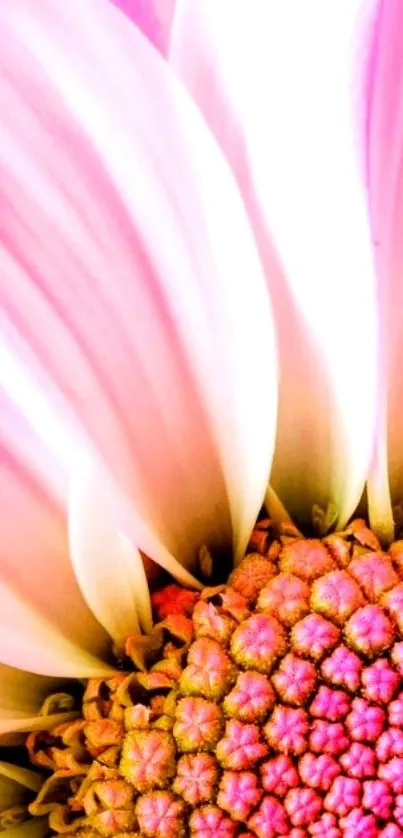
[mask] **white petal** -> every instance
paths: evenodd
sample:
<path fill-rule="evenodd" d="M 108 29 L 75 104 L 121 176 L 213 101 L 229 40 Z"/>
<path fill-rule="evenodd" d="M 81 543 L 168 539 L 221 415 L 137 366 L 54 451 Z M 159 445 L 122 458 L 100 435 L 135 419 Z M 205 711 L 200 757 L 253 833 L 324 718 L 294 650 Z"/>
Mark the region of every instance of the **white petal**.
<path fill-rule="evenodd" d="M 195 108 L 156 52 L 128 21 L 107 3 L 46 0 L 33 6 L 23 0 L 5 0 L 1 5 L 3 77 L 12 74 L 12 84 L 2 81 L 0 114 L 7 128 L 0 148 L 2 193 L 10 210 L 4 222 L 8 253 L 1 256 L 5 284 L 0 301 L 7 314 L 2 325 L 11 341 L 10 322 L 18 325 L 27 363 L 29 350 L 36 355 L 36 372 L 40 366 L 84 425 L 122 486 L 129 492 L 138 514 L 164 548 L 189 565 L 203 542 L 227 550 L 232 534 L 236 553 L 242 554 L 264 494 L 274 441 L 276 402 L 276 377 L 271 318 L 264 280 L 242 202 L 227 167 Z"/>
<path fill-rule="evenodd" d="M 152 629 L 152 612 L 150 594 L 148 582 L 143 561 L 140 553 L 130 540 L 119 530 L 119 538 L 121 549 L 126 559 L 126 564 L 130 563 L 133 582 L 133 595 L 140 626 L 144 633 L 149 633 Z"/>
<path fill-rule="evenodd" d="M 271 483 L 288 510 L 301 521 L 310 520 L 314 504 L 335 512 L 336 523 L 341 526 L 353 511 L 361 495 L 371 459 L 374 428 L 377 337 L 372 256 L 353 120 L 352 43 L 361 0 L 329 4 L 319 0 L 299 3 L 294 0 L 255 0 L 254 4 L 224 0 L 178 0 L 170 57 L 174 66 L 200 106 L 236 173 L 255 231 L 273 299 L 280 350 L 280 381 L 278 433 Z"/>
<path fill-rule="evenodd" d="M 150 632 L 152 624 L 149 590 L 142 560 L 138 550 L 125 542 L 117 526 L 112 489 L 101 469 L 97 469 L 91 458 L 83 453 L 80 464 L 74 469 L 70 496 L 69 533 L 72 560 L 78 582 L 88 605 L 114 641 L 116 647 L 122 652 L 127 637 L 140 630 L 138 605 L 141 603 L 142 627 Z"/>

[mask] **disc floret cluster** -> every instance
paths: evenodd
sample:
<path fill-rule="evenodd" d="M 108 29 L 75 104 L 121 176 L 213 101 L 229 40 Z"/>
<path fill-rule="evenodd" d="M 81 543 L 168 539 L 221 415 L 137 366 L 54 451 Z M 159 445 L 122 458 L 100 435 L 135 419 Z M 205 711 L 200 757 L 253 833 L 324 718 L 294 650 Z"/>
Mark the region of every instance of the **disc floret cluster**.
<path fill-rule="evenodd" d="M 157 622 L 151 638 L 129 638 L 126 645 L 126 671 L 108 680 L 90 680 L 85 690 L 80 717 L 49 732 L 33 732 L 27 740 L 31 761 L 47 771 L 49 775 L 31 809 L 32 815 L 49 815 L 50 831 L 78 838 L 225 838 L 312 838 L 398 838 L 403 835 L 403 542 L 395 542 L 386 554 L 363 521 L 355 521 L 343 532 L 320 539 L 303 539 L 291 530 L 272 538 L 268 522 L 259 523 L 252 540 L 252 550 L 223 585 L 205 588 L 200 595 L 171 585 L 153 596 Z"/>

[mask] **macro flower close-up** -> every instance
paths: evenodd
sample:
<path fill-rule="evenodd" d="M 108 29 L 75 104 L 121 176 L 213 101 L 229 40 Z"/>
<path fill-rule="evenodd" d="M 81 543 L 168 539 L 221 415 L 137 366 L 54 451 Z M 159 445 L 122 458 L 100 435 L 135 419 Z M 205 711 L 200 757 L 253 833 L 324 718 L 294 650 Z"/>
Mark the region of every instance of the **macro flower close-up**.
<path fill-rule="evenodd" d="M 403 6 L 400 0 L 247 0 L 0 0 L 0 835 L 7 838 L 403 838 L 403 461 L 402 409 L 403 123 Z"/>

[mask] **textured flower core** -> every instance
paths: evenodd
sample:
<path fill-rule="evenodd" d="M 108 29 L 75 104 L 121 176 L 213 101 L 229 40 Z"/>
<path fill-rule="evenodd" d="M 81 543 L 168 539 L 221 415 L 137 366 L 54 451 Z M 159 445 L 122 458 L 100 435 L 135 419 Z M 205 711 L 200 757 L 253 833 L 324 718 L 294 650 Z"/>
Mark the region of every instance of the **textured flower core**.
<path fill-rule="evenodd" d="M 403 542 L 396 542 L 386 554 L 363 521 L 355 521 L 343 532 L 320 539 L 302 539 L 290 531 L 272 537 L 268 521 L 259 524 L 252 537 L 251 552 L 232 573 L 226 585 L 206 589 L 199 595 L 171 585 L 153 596 L 157 623 L 151 638 L 128 638 L 126 652 L 132 670 L 105 681 L 88 681 L 80 717 L 49 732 L 33 732 L 27 739 L 31 762 L 51 772 L 30 810 L 33 815 L 49 815 L 50 834 L 61 833 L 79 838 L 270 838 L 283 835 L 292 838 L 398 838 L 403 832 Z"/>

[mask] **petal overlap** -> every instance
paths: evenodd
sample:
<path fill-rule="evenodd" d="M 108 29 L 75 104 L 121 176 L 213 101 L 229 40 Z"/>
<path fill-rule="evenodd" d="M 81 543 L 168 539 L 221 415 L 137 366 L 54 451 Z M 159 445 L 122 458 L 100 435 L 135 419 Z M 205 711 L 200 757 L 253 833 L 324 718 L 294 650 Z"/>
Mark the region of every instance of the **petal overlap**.
<path fill-rule="evenodd" d="M 373 260 L 353 111 L 354 50 L 357 19 L 361 13 L 361 0 L 329 7 L 317 0 L 306 4 L 265 0 L 253 4 L 253 14 L 248 3 L 182 0 L 176 5 L 169 59 L 201 108 L 236 174 L 255 232 L 272 297 L 279 342 L 280 379 L 278 432 L 271 484 L 291 514 L 304 524 L 322 518 L 323 528 L 344 524 L 359 501 L 368 471 L 373 443 L 378 342 Z"/>
<path fill-rule="evenodd" d="M 235 555 L 241 556 L 264 494 L 274 442 L 277 386 L 271 316 L 262 271 L 243 205 L 226 164 L 194 106 L 157 53 L 123 15 L 106 3 L 76 2 L 61 6 L 51 0 L 32 5 L 21 1 L 2 5 L 2 107 L 7 110 L 7 128 L 1 146 L 4 217 L 1 258 L 5 280 L 1 287 L 2 327 L 16 350 L 80 436 L 82 429 L 130 500 L 142 525 L 127 534 L 144 550 L 142 528 L 185 565 L 193 566 L 203 542 L 219 551 L 233 541 Z M 267 375 L 264 387 L 259 387 L 264 369 Z"/>

